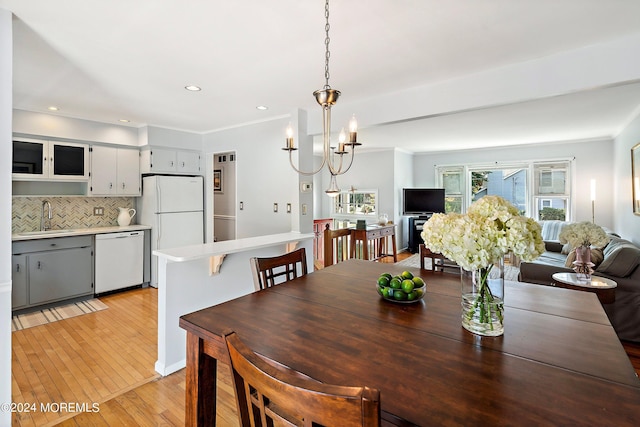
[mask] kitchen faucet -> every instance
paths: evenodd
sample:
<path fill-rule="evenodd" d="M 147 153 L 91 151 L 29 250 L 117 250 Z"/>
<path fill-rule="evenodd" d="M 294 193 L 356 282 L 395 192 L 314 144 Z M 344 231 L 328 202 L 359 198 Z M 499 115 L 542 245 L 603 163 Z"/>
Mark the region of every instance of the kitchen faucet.
<path fill-rule="evenodd" d="M 41 225 L 40 230 L 42 231 L 46 231 L 48 227 L 49 228 L 51 228 L 52 210 L 51 204 L 48 200 L 44 200 L 42 205 L 41 220 Z M 49 226 L 47 227 L 47 225 L 45 217 L 45 208 L 47 211 L 47 217 L 49 221 Z"/>

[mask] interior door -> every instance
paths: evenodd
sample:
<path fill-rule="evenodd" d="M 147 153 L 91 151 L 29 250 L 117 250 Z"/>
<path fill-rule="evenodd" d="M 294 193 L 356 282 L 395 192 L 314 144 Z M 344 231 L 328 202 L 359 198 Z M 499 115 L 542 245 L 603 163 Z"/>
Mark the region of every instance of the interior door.
<path fill-rule="evenodd" d="M 236 197 L 236 161 L 237 157 L 235 152 L 213 153 L 213 166 L 214 178 L 212 195 L 213 215 L 213 235 L 214 241 L 236 240 L 237 218 L 236 208 L 237 204 Z"/>

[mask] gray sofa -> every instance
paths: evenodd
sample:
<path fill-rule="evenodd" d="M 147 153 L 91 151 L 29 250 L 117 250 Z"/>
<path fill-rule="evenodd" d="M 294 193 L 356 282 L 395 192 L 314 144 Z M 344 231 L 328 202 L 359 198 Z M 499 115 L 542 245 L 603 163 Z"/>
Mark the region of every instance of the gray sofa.
<path fill-rule="evenodd" d="M 611 279 L 617 282 L 617 287 L 615 293 L 615 302 L 602 305 L 619 338 L 627 341 L 640 342 L 640 248 L 632 243 L 619 237 L 615 233 L 608 232 L 611 241 L 602 249 L 603 261 L 595 267 L 594 275 Z M 552 284 L 552 274 L 558 272 L 572 272 L 571 268 L 565 266 L 569 251 L 567 245 L 563 245 L 558 241 L 558 236 L 563 226 L 568 223 L 559 221 L 541 221 L 542 229 L 542 235 L 547 250 L 542 256 L 531 262 L 520 262 L 519 281 L 547 285 Z"/>

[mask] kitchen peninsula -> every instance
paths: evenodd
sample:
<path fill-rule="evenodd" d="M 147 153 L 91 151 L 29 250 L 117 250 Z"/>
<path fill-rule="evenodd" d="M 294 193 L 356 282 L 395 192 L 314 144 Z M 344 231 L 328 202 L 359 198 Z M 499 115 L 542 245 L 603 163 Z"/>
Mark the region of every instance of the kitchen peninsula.
<path fill-rule="evenodd" d="M 307 254 L 307 265 L 313 270 L 312 247 L 314 233 L 289 232 L 277 234 L 261 236 L 154 251 L 153 255 L 158 257 L 158 359 L 156 363 L 155 370 L 162 375 L 168 375 L 186 366 L 186 333 L 178 324 L 180 316 L 234 299 L 255 291 L 249 261 L 251 257 L 266 257 L 279 255 L 294 248 L 305 247 Z"/>

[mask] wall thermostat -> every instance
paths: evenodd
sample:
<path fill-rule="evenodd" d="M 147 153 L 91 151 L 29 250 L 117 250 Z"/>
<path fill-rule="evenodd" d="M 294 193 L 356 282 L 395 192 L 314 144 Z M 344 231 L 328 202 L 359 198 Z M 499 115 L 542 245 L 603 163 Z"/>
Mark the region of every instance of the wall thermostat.
<path fill-rule="evenodd" d="M 307 192 L 311 191 L 312 187 L 312 183 L 308 182 L 302 182 L 300 185 L 300 191 L 304 193 Z"/>

